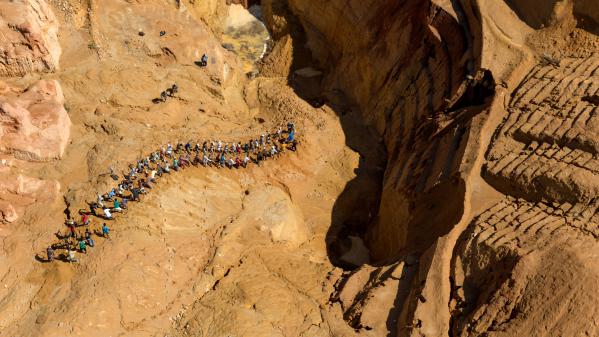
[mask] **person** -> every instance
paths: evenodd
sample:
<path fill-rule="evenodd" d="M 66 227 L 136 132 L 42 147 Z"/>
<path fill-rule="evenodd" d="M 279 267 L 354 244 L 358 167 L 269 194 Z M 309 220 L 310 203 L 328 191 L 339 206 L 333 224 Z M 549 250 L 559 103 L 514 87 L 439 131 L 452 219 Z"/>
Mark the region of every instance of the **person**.
<path fill-rule="evenodd" d="M 75 228 L 74 223 L 70 222 L 68 223 L 67 224 L 67 225 L 69 229 L 70 235 L 71 237 L 75 237 Z"/>
<path fill-rule="evenodd" d="M 246 168 L 250 160 L 248 155 L 246 154 L 243 160 L 243 167 Z"/>
<path fill-rule="evenodd" d="M 135 167 L 131 166 L 128 179 L 132 179 L 136 178 L 136 172 Z"/>
<path fill-rule="evenodd" d="M 176 83 L 172 85 L 171 89 L 173 93 L 177 93 L 178 91 L 178 86 Z"/>
<path fill-rule="evenodd" d="M 89 228 L 86 228 L 85 233 L 85 235 L 84 233 L 86 239 L 92 238 L 91 237 L 91 232 Z"/>
<path fill-rule="evenodd" d="M 123 209 L 127 209 L 128 198 L 124 197 L 122 199 L 121 208 Z"/>
<path fill-rule="evenodd" d="M 235 162 L 232 157 L 230 157 L 227 162 L 227 164 L 229 168 L 233 168 L 235 166 Z"/>
<path fill-rule="evenodd" d="M 275 156 L 278 152 L 275 146 L 273 145 L 271 148 L 271 154 L 270 152 L 271 157 L 275 157 Z"/>
<path fill-rule="evenodd" d="M 122 212 L 121 206 L 119 201 L 116 197 L 113 203 L 113 207 L 114 206 L 112 210 L 114 212 Z"/>
<path fill-rule="evenodd" d="M 293 128 L 289 133 L 287 140 L 288 143 L 292 143 L 294 141 L 295 131 Z"/>
<path fill-rule="evenodd" d="M 240 158 L 238 157 L 236 157 L 235 163 L 235 167 L 238 168 L 242 166 L 242 162 Z"/>
<path fill-rule="evenodd" d="M 156 182 L 156 179 L 155 179 L 157 172 L 157 170 L 153 170 L 155 169 L 151 170 L 149 175 L 148 177 L 150 182 Z"/>
<path fill-rule="evenodd" d="M 207 65 L 208 60 L 208 56 L 205 54 L 203 54 L 200 61 L 200 66 L 202 67 L 206 67 Z"/>
<path fill-rule="evenodd" d="M 173 168 L 175 171 L 179 171 L 179 162 L 177 158 L 174 158 L 173 163 Z"/>
<path fill-rule="evenodd" d="M 225 162 L 226 160 L 225 155 L 226 154 L 222 153 L 220 159 L 220 166 L 223 167 L 225 166 Z"/>
<path fill-rule="evenodd" d="M 84 240 L 80 240 L 79 243 L 79 251 L 82 253 L 86 253 L 86 241 Z"/>
<path fill-rule="evenodd" d="M 95 243 L 92 237 L 90 237 L 86 239 L 87 246 L 88 244 L 90 247 L 94 247 L 95 245 Z"/>
<path fill-rule="evenodd" d="M 47 259 L 49 263 L 50 262 L 53 261 L 54 257 L 54 251 L 50 245 L 46 250 L 47 255 Z"/>
<path fill-rule="evenodd" d="M 167 144 L 167 148 L 166 153 L 169 157 L 172 156 L 173 148 L 171 144 L 169 144 L 171 143 Z"/>
<path fill-rule="evenodd" d="M 132 200 L 136 201 L 140 201 L 140 196 L 139 198 L 140 190 L 136 188 L 132 188 L 131 190 L 132 194 Z"/>
<path fill-rule="evenodd" d="M 75 256 L 75 252 L 68 247 L 67 248 L 67 261 L 71 263 L 75 262 L 79 262 L 78 261 Z"/>
<path fill-rule="evenodd" d="M 189 155 L 187 154 L 180 156 L 179 161 L 182 168 L 183 168 L 190 165 L 190 162 Z"/>
<path fill-rule="evenodd" d="M 123 196 L 125 192 L 125 187 L 124 189 L 123 184 L 119 184 L 118 189 L 116 192 L 116 194 L 120 197 L 122 197 Z"/>
<path fill-rule="evenodd" d="M 189 152 L 187 153 L 191 152 L 191 146 L 190 142 L 188 142 L 185 144 L 185 148 L 186 152 Z"/>
<path fill-rule="evenodd" d="M 116 196 L 116 192 L 114 188 L 108 193 L 108 200 L 109 200 L 115 197 Z"/>
<path fill-rule="evenodd" d="M 90 219 L 89 221 L 89 215 L 85 214 L 84 213 L 81 217 L 81 223 L 85 226 L 89 225 L 91 221 Z"/>
<path fill-rule="evenodd" d="M 143 179 L 139 182 L 138 186 L 142 194 L 146 193 L 145 189 L 146 187 L 150 189 L 152 188 L 151 184 Z"/>
<path fill-rule="evenodd" d="M 168 94 L 164 91 L 163 92 L 162 91 L 160 95 L 160 99 L 162 102 L 166 101 L 167 95 Z"/>
<path fill-rule="evenodd" d="M 110 230 L 106 223 L 103 223 L 102 230 L 102 234 L 104 238 L 110 239 L 109 233 L 110 235 Z"/>
<path fill-rule="evenodd" d="M 97 193 L 97 205 L 98 203 L 99 207 L 103 207 L 103 199 L 101 195 L 99 194 L 101 193 Z"/>
<path fill-rule="evenodd" d="M 90 212 L 93 216 L 97 216 L 95 209 L 96 204 L 94 203 L 90 203 L 89 206 Z"/>
<path fill-rule="evenodd" d="M 211 160 L 210 160 L 206 154 L 204 154 L 202 160 L 203 167 L 204 166 L 208 166 L 209 163 L 213 161 Z"/>
<path fill-rule="evenodd" d="M 107 219 L 111 219 L 113 218 L 111 213 L 109 209 L 105 207 L 104 209 L 103 207 L 104 217 Z"/>
<path fill-rule="evenodd" d="M 170 174 L 170 167 L 168 161 L 166 164 L 165 162 L 164 172 Z"/>

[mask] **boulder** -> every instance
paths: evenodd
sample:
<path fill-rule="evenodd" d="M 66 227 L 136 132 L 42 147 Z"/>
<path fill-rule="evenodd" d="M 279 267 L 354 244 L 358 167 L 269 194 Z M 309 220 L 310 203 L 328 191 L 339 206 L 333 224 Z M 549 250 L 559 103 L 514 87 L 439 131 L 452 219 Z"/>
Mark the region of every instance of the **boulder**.
<path fill-rule="evenodd" d="M 64 98 L 60 84 L 54 80 L 41 80 L 23 92 L 4 83 L 0 82 L 0 153 L 11 154 L 16 158 L 33 161 L 43 161 L 60 158 L 63 154 L 69 139 L 71 121 L 64 107 Z"/>
<path fill-rule="evenodd" d="M 21 0 L 17 1 L 0 1 L 0 76 L 4 77 L 13 76 L 21 76 L 33 72 L 52 72 L 58 69 L 61 50 L 57 35 L 59 24 L 50 7 L 44 0 Z"/>

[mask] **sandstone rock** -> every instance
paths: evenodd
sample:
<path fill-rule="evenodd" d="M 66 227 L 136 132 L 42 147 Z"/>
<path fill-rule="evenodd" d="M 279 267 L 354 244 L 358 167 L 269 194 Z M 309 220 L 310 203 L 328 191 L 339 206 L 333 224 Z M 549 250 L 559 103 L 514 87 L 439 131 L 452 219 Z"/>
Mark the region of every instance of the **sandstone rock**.
<path fill-rule="evenodd" d="M 19 219 L 23 214 L 27 206 L 37 202 L 43 202 L 52 200 L 57 194 L 60 188 L 59 183 L 55 181 L 44 180 L 22 175 L 14 175 L 7 166 L 0 169 L 0 222 L 13 222 Z"/>
<path fill-rule="evenodd" d="M 4 1 L 0 3 L 0 76 L 22 76 L 27 73 L 34 72 L 52 72 L 58 69 L 61 50 L 57 36 L 58 22 L 51 9 L 44 0 L 23 0 L 19 1 Z"/>
<path fill-rule="evenodd" d="M 20 94 L 15 88 L 11 88 L 5 84 L 0 83 L 0 93 L 4 93 L 0 98 L 0 148 L 0 153 L 9 153 L 18 158 L 39 161 L 62 157 L 69 138 L 71 121 L 64 107 L 64 97 L 59 83 L 54 80 L 42 80 Z"/>
<path fill-rule="evenodd" d="M 286 242 L 292 245 L 299 245 L 308 239 L 310 231 L 304 223 L 301 211 L 292 202 L 290 198 L 281 190 L 272 186 L 268 186 L 263 189 L 257 191 L 251 194 L 247 201 L 246 206 L 250 209 L 259 209 L 259 205 L 268 205 L 264 214 L 248 214 L 248 220 L 256 222 L 258 228 L 262 231 L 268 232 L 274 242 Z"/>

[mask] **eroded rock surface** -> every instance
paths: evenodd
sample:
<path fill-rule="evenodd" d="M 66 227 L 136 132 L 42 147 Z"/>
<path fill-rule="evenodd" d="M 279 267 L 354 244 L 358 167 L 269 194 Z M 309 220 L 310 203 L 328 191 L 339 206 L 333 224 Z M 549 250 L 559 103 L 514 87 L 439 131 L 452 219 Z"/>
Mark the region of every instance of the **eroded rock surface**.
<path fill-rule="evenodd" d="M 5 166 L 7 162 L 4 159 L 0 166 L 0 222 L 14 222 L 22 216 L 26 208 L 36 203 L 45 203 L 53 200 L 57 195 L 60 189 L 59 183 L 54 180 L 44 180 L 18 174 L 12 173 L 10 166 Z"/>
<path fill-rule="evenodd" d="M 70 134 L 71 121 L 64 107 L 64 98 L 60 84 L 54 80 L 41 80 L 23 92 L 4 83 L 0 83 L 0 152 L 12 155 L 20 159 L 36 161 L 43 161 L 61 157 L 64 153 Z"/>
<path fill-rule="evenodd" d="M 17 1 L 1 1 L 0 6 L 0 76 L 21 76 L 31 72 L 52 72 L 59 68 L 59 60 L 61 53 L 61 49 L 57 36 L 59 24 L 50 6 L 43 0 L 19 0 Z"/>

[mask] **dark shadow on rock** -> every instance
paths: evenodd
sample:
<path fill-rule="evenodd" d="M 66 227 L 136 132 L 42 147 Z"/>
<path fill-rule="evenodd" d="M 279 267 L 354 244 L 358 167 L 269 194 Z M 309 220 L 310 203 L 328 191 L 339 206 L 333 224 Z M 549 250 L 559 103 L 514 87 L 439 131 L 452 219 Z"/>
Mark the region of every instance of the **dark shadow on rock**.
<path fill-rule="evenodd" d="M 364 263 L 369 261 L 369 256 L 363 256 L 358 260 L 344 256 L 354 249 L 358 241 L 365 237 L 369 225 L 377 214 L 382 190 L 382 182 L 387 156 L 384 146 L 375 130 L 363 124 L 358 111 L 349 111 L 339 106 L 336 111 L 348 111 L 341 113 L 340 119 L 346 138 L 346 145 L 361 155 L 358 166 L 354 171 L 356 176 L 348 182 L 334 204 L 331 217 L 331 226 L 328 231 L 326 237 L 327 252 L 330 260 L 334 265 L 347 269 L 352 269 Z"/>
<path fill-rule="evenodd" d="M 312 58 L 312 52 L 307 48 L 305 32 L 301 24 L 288 7 L 281 2 L 272 7 L 274 15 L 285 18 L 288 23 L 288 31 L 281 33 L 291 35 L 293 55 L 291 56 L 292 62 L 287 79 L 290 86 L 298 96 L 317 109 L 327 104 L 339 115 L 347 146 L 360 154 L 359 164 L 355 171 L 356 176 L 345 187 L 335 202 L 331 218 L 332 224 L 326 236 L 327 251 L 329 259 L 335 265 L 349 270 L 367 261 L 368 257 L 361 263 L 353 263 L 342 259 L 343 255 L 349 251 L 356 240 L 360 240 L 365 234 L 368 225 L 372 218 L 377 214 L 383 174 L 386 163 L 386 152 L 380 137 L 373 128 L 363 124 L 360 112 L 349 104 L 347 98 L 341 92 L 325 93 L 322 84 L 325 74 Z M 274 39 L 282 38 L 271 32 Z"/>
<path fill-rule="evenodd" d="M 50 261 L 46 258 L 40 255 L 41 254 L 36 254 L 35 256 L 35 260 L 41 263 L 47 263 L 52 262 Z"/>

